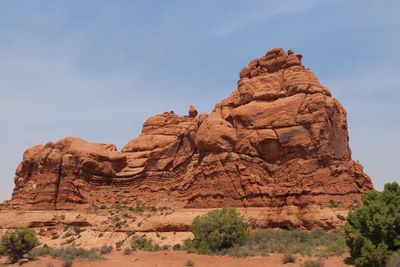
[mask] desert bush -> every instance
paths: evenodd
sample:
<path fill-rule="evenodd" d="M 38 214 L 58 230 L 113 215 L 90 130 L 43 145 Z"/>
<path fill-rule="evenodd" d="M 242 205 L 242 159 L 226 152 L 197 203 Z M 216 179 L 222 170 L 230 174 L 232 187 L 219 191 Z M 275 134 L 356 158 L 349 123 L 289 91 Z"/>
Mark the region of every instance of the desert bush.
<path fill-rule="evenodd" d="M 324 263 L 319 260 L 313 260 L 309 259 L 311 260 L 307 260 L 300 266 L 305 267 L 324 267 Z"/>
<path fill-rule="evenodd" d="M 51 239 L 54 240 L 59 238 L 60 236 L 57 234 L 52 234 Z"/>
<path fill-rule="evenodd" d="M 126 233 L 126 234 L 128 238 L 134 235 L 135 233 L 135 231 L 129 231 L 127 232 Z"/>
<path fill-rule="evenodd" d="M 64 245 L 71 244 L 76 240 L 73 236 L 72 238 L 65 240 L 62 244 Z"/>
<path fill-rule="evenodd" d="M 128 209 L 129 211 L 138 212 L 142 212 L 144 211 L 146 207 L 144 205 L 141 201 L 137 199 L 135 202 L 135 207 L 129 207 Z"/>
<path fill-rule="evenodd" d="M 4 252 L 9 258 L 12 262 L 16 262 L 23 257 L 23 255 L 31 251 L 34 247 L 38 245 L 38 241 L 34 230 L 28 228 L 26 229 L 21 229 L 9 231 L 4 235 L 2 237 L 1 242 Z"/>
<path fill-rule="evenodd" d="M 236 246 L 229 248 L 230 249 L 220 251 L 220 254 L 225 254 L 230 256 L 239 257 L 245 257 L 256 256 L 257 251 L 256 251 L 254 247 L 245 245 L 241 246 Z"/>
<path fill-rule="evenodd" d="M 181 249 L 186 251 L 189 252 L 196 252 L 196 247 L 195 249 L 194 241 L 191 239 L 188 239 L 184 240 L 182 245 L 181 248 Z"/>
<path fill-rule="evenodd" d="M 76 226 L 72 229 L 74 229 L 75 234 L 79 236 L 82 232 L 86 231 L 86 229 L 82 229 L 81 227 L 77 226 Z"/>
<path fill-rule="evenodd" d="M 34 258 L 42 256 L 46 256 L 50 254 L 52 250 L 51 248 L 46 245 L 42 245 L 44 246 L 38 246 L 34 248 L 28 253 L 30 257 Z"/>
<path fill-rule="evenodd" d="M 156 244 L 150 239 L 144 238 L 146 237 L 133 236 L 133 240 L 131 244 L 132 249 L 136 250 L 151 251 L 157 251 L 161 250 L 161 247 L 157 244 Z"/>
<path fill-rule="evenodd" d="M 173 249 L 174 251 L 178 251 L 182 249 L 182 245 L 180 244 L 176 244 L 173 246 Z"/>
<path fill-rule="evenodd" d="M 115 245 L 117 247 L 115 248 L 119 250 L 122 246 L 126 240 L 122 239 L 122 240 L 117 241 Z"/>
<path fill-rule="evenodd" d="M 78 258 L 87 260 L 91 261 L 104 259 L 102 255 L 100 254 L 98 249 L 94 248 L 87 250 L 83 248 L 80 248 L 73 246 L 65 248 L 63 247 L 56 249 L 52 249 L 50 253 L 50 256 L 60 258 L 65 262 L 70 260 L 72 261 Z"/>
<path fill-rule="evenodd" d="M 357 267 L 361 267 L 374 266 L 379 267 L 384 266 L 394 251 L 400 250 L 400 187 L 396 182 L 385 184 L 383 192 L 378 192 L 373 190 L 364 195 L 362 199 L 362 206 L 350 212 L 349 213 L 345 227 L 346 241 L 350 249 L 350 253 Z"/>
<path fill-rule="evenodd" d="M 63 237 L 63 238 L 67 238 L 74 235 L 72 232 L 66 232 Z"/>
<path fill-rule="evenodd" d="M 36 247 L 30 251 L 28 255 L 33 258 L 44 256 L 51 256 L 55 258 L 59 258 L 65 262 L 72 262 L 76 259 L 83 259 L 91 261 L 104 259 L 102 254 L 109 254 L 112 250 L 112 246 L 107 246 L 105 245 L 98 249 L 94 248 L 87 250 L 83 248 L 79 248 L 74 246 L 57 248 L 58 249 L 47 247 L 49 246 L 45 245 L 40 247 Z"/>
<path fill-rule="evenodd" d="M 191 260 L 189 260 L 185 262 L 184 266 L 189 267 L 190 267 L 194 266 L 194 262 Z"/>
<path fill-rule="evenodd" d="M 300 254 L 311 256 L 324 256 L 341 255 L 347 250 L 344 234 L 342 230 L 336 230 L 328 232 L 318 229 L 311 231 L 289 230 L 281 230 L 262 229 L 251 232 L 245 242 L 241 245 L 237 246 L 221 251 L 220 253 L 239 257 L 255 255 L 259 254 L 266 255 L 273 253 Z"/>
<path fill-rule="evenodd" d="M 282 260 L 283 264 L 290 263 L 294 263 L 296 260 L 295 256 L 292 254 L 285 254 L 282 256 Z"/>
<path fill-rule="evenodd" d="M 100 247 L 99 252 L 102 254 L 108 254 L 112 252 L 113 248 L 113 246 L 102 245 L 104 246 Z"/>
<path fill-rule="evenodd" d="M 247 225 L 245 222 L 243 217 L 233 208 L 225 208 L 212 211 L 206 214 L 195 218 L 190 228 L 194 235 L 194 245 L 198 252 L 202 254 L 205 254 L 209 252 L 215 252 L 237 245 L 242 244 L 245 240 L 247 236 Z"/>

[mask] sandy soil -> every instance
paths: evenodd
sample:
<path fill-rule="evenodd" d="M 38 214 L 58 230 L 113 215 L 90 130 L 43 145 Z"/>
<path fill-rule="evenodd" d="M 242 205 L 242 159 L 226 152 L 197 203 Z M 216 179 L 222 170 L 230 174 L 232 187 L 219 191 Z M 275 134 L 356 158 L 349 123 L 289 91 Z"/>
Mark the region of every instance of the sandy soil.
<path fill-rule="evenodd" d="M 85 267 L 94 266 L 98 267 L 109 266 L 115 266 L 122 267 L 126 266 L 139 267 L 170 267 L 185 266 L 185 263 L 190 260 L 193 262 L 195 267 L 268 267 L 300 267 L 302 262 L 308 259 L 303 257 L 298 256 L 296 263 L 282 264 L 282 254 L 272 254 L 267 257 L 258 256 L 254 257 L 240 258 L 225 256 L 216 256 L 200 255 L 183 252 L 135 252 L 130 255 L 124 255 L 119 252 L 113 252 L 112 254 L 108 255 L 106 260 L 100 261 L 75 261 L 73 265 L 75 267 Z M 27 267 L 46 267 L 51 263 L 56 267 L 61 266 L 62 262 L 57 259 L 53 259 L 49 257 L 43 257 L 23 265 Z M 343 255 L 342 257 L 331 257 L 323 260 L 324 264 L 324 267 L 351 267 L 343 262 L 347 255 Z"/>

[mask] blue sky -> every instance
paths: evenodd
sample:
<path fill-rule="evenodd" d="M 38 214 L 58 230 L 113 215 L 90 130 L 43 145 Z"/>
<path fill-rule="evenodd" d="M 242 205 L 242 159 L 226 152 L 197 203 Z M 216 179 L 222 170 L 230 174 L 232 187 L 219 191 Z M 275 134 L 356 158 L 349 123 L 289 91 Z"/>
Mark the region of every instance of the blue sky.
<path fill-rule="evenodd" d="M 400 1 L 394 1 L 295 1 L 239 1 L 235 0 L 169 1 L 99 1 L 95 0 L 71 1 L 25 1 L 5 0 L 0 3 L 0 200 L 8 199 L 12 193 L 14 173 L 25 149 L 39 143 L 58 140 L 66 136 L 77 136 L 92 141 L 114 143 L 120 148 L 139 133 L 144 120 L 151 115 L 172 110 L 179 114 L 186 114 L 189 105 L 194 104 L 200 112 L 210 112 L 216 103 L 229 95 L 235 87 L 239 71 L 252 59 L 261 56 L 272 47 L 283 47 L 304 55 L 303 63 L 310 68 L 341 102 L 347 110 L 353 158 L 360 161 L 378 189 L 382 189 L 384 182 L 400 181 L 399 169 L 400 147 Z"/>

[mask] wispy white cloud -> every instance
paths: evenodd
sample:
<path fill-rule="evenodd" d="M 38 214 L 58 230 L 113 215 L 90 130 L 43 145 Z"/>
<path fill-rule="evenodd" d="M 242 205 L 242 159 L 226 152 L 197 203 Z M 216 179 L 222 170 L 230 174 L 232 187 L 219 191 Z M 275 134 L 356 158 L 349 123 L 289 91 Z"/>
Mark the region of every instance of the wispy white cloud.
<path fill-rule="evenodd" d="M 245 4 L 243 9 L 236 9 L 231 12 L 228 11 L 220 22 L 215 25 L 211 32 L 211 35 L 217 37 L 221 37 L 260 23 L 265 23 L 281 16 L 289 16 L 293 14 L 299 15 L 301 13 L 309 10 L 317 6 L 324 4 L 320 1 L 314 0 L 307 0 L 305 1 L 276 1 L 272 3 L 271 1 L 255 1 L 244 2 Z"/>

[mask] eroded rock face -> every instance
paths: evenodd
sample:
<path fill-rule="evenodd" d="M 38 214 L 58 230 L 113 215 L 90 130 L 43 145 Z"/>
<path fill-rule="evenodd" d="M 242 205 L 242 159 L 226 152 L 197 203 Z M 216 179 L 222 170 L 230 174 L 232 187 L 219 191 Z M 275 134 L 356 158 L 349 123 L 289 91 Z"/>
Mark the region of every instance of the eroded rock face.
<path fill-rule="evenodd" d="M 119 153 L 113 145 L 89 143 L 77 138 L 67 138 L 57 142 L 36 146 L 26 151 L 22 162 L 17 169 L 13 196 L 8 205 L 22 206 L 34 209 L 56 209 L 84 207 L 90 204 L 112 203 L 131 203 L 137 198 L 150 205 L 169 205 L 188 208 L 204 208 L 230 206 L 243 207 L 262 207 L 273 210 L 273 214 L 290 214 L 285 217 L 265 218 L 266 226 L 291 227 L 328 227 L 317 214 L 322 214 L 334 203 L 345 210 L 365 192 L 372 188 L 371 180 L 363 171 L 362 166 L 351 159 L 345 110 L 326 87 L 322 86 L 313 73 L 302 65 L 300 55 L 278 48 L 270 51 L 264 56 L 253 61 L 241 71 L 237 87 L 229 97 L 218 103 L 210 115 L 201 114 L 191 105 L 187 117 L 168 112 L 150 118 L 145 122 L 140 136 L 132 140 Z M 307 218 L 315 218 L 315 223 L 310 219 L 304 220 L 302 212 L 307 213 Z"/>

